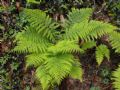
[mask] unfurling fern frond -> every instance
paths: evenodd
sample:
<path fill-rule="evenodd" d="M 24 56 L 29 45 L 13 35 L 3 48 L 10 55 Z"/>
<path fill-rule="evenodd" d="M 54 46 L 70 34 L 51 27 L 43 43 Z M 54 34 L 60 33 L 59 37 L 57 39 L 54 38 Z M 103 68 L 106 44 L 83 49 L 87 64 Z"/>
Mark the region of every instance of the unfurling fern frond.
<path fill-rule="evenodd" d="M 114 33 L 110 33 L 110 37 L 109 39 L 110 41 L 110 45 L 111 43 L 113 50 L 114 48 L 117 53 L 120 53 L 120 33 L 118 32 L 112 32 Z"/>
<path fill-rule="evenodd" d="M 113 72 L 113 81 L 114 79 L 113 85 L 115 88 L 115 90 L 120 90 L 120 65 L 117 70 L 116 68 L 116 71 Z"/>
<path fill-rule="evenodd" d="M 102 62 L 105 56 L 109 61 L 110 56 L 110 52 L 106 45 L 99 45 L 96 50 L 96 59 L 99 66 Z"/>

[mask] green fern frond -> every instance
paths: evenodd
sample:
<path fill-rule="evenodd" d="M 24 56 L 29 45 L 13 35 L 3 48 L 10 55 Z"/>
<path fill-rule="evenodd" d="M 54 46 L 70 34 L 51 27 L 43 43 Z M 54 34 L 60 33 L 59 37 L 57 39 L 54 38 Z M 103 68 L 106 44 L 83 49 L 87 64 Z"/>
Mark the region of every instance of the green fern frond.
<path fill-rule="evenodd" d="M 39 66 L 36 70 L 36 76 L 37 78 L 40 82 L 42 86 L 43 90 L 47 90 L 49 87 L 50 86 L 52 85 L 54 79 L 51 77 L 45 67 L 46 66 Z"/>
<path fill-rule="evenodd" d="M 99 45 L 96 49 L 96 53 L 95 51 L 96 55 L 96 59 L 99 66 L 102 62 L 105 56 L 109 61 L 110 56 L 110 52 L 106 45 Z"/>
<path fill-rule="evenodd" d="M 46 13 L 40 10 L 34 9 L 36 10 L 27 9 L 26 8 L 23 12 L 26 18 L 30 24 L 30 26 L 34 27 L 39 34 L 40 32 L 42 36 L 46 37 L 51 40 L 55 38 L 56 33 L 57 33 L 55 29 L 59 26 L 56 22 L 53 22 L 53 21 L 50 17 L 46 15 Z"/>
<path fill-rule="evenodd" d="M 77 39 L 82 38 L 82 40 L 85 36 L 86 38 L 86 36 L 89 32 L 85 29 L 85 25 L 86 27 L 88 23 L 86 22 L 88 21 L 82 21 L 84 22 L 76 23 L 70 27 L 65 29 L 65 34 L 63 35 L 64 39 L 69 40 L 79 40 Z"/>
<path fill-rule="evenodd" d="M 13 51 L 19 52 L 20 53 L 33 52 L 38 53 L 42 52 L 46 52 L 48 47 L 51 46 L 50 40 L 46 39 L 48 38 L 42 37 L 41 38 L 41 34 L 38 34 L 36 30 L 32 27 L 28 27 L 27 26 L 26 31 L 23 31 L 17 34 L 16 39 L 16 40 L 18 44 L 14 49 Z"/>
<path fill-rule="evenodd" d="M 64 53 L 62 54 L 68 53 L 72 53 L 83 52 L 83 51 L 79 46 L 77 41 L 73 41 L 64 40 L 60 41 L 56 44 L 57 45 L 52 46 L 47 50 L 54 53 Z"/>
<path fill-rule="evenodd" d="M 65 39 L 70 40 L 78 40 L 79 38 L 86 41 L 90 41 L 101 37 L 102 36 L 106 34 L 108 34 L 112 32 L 116 29 L 116 27 L 110 24 L 101 22 L 99 21 L 95 21 L 91 20 L 90 22 L 84 21 L 79 23 L 75 23 L 74 25 L 70 27 L 65 29 L 65 34 L 63 36 Z"/>
<path fill-rule="evenodd" d="M 73 8 L 71 12 L 69 12 L 68 17 L 68 21 L 66 22 L 70 25 L 73 25 L 75 23 L 79 23 L 87 20 L 87 22 L 92 14 L 92 11 L 94 11 L 90 8 L 76 9 Z"/>
<path fill-rule="evenodd" d="M 81 47 L 83 50 L 86 50 L 96 46 L 96 42 L 94 41 L 90 41 L 83 43 Z"/>
<path fill-rule="evenodd" d="M 75 63 L 73 55 L 69 54 L 59 54 L 57 55 L 49 54 L 48 53 L 47 58 L 42 65 L 37 68 L 36 73 L 37 78 L 39 79 L 41 83 L 43 88 L 47 88 L 50 85 L 55 83 L 60 84 L 60 83 L 62 80 L 64 78 L 69 75 L 70 72 L 70 76 L 76 79 L 78 79 L 82 80 L 82 69 L 80 67 L 80 63 L 79 65 L 77 61 L 77 64 Z M 37 61 L 38 63 L 40 62 L 38 61 Z"/>
<path fill-rule="evenodd" d="M 72 13 L 71 11 L 70 14 L 68 16 L 68 22 L 67 20 L 66 24 L 70 23 L 70 25 L 66 26 L 64 30 L 65 32 L 66 33 L 62 36 L 66 39 L 69 40 L 77 40 L 81 39 L 87 41 L 93 40 L 99 38 L 104 35 L 107 34 L 111 33 L 112 32 L 116 29 L 118 28 L 108 23 L 104 23 L 99 21 L 91 20 L 89 20 L 90 16 L 92 12 L 92 10 L 88 8 L 87 9 L 83 9 L 77 10 L 79 9 L 74 9 Z M 71 23 L 72 21 L 72 25 Z M 81 17 L 83 18 L 80 18 Z"/>
<path fill-rule="evenodd" d="M 114 33 L 110 33 L 110 38 L 109 36 L 110 44 L 111 44 L 113 49 L 115 49 L 115 52 L 120 53 L 120 33 L 118 32 L 112 32 Z"/>
<path fill-rule="evenodd" d="M 64 78 L 68 75 L 71 70 L 72 65 L 74 57 L 73 59 L 73 55 L 69 54 L 66 54 L 62 55 L 64 54 L 61 55 L 59 54 L 52 57 L 50 55 L 49 57 L 45 62 L 46 66 L 45 66 L 47 69 L 49 73 L 55 80 L 59 85 L 62 80 Z"/>
<path fill-rule="evenodd" d="M 108 34 L 112 32 L 118 28 L 108 23 L 104 23 L 99 21 L 95 21 L 91 20 L 88 24 L 89 25 L 85 28 L 88 29 L 89 33 L 86 38 L 90 39 L 90 38 L 94 39 L 95 38 L 96 39 L 106 34 Z"/>
<path fill-rule="evenodd" d="M 71 75 L 69 76 L 75 79 L 79 79 L 81 82 L 82 80 L 83 71 L 79 62 L 75 62 L 77 63 L 73 64 L 72 68 L 69 75 Z"/>
<path fill-rule="evenodd" d="M 120 65 L 117 70 L 116 68 L 116 71 L 114 71 L 112 77 L 113 75 L 113 81 L 114 79 L 113 85 L 115 88 L 115 90 L 120 90 Z"/>
<path fill-rule="evenodd" d="M 37 67 L 44 63 L 47 58 L 45 54 L 41 54 L 35 53 L 33 54 L 27 55 L 26 58 L 26 64 L 27 68 L 29 66 L 35 65 L 33 66 Z"/>

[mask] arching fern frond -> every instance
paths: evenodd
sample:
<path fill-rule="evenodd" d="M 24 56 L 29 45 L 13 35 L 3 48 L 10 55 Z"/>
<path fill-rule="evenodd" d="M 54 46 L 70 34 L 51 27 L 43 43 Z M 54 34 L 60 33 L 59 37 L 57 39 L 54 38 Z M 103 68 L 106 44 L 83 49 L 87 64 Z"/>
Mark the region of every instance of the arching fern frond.
<path fill-rule="evenodd" d="M 91 20 L 88 24 L 89 25 L 85 28 L 88 29 L 89 32 L 85 39 L 89 39 L 88 40 L 91 38 L 94 39 L 95 38 L 96 39 L 106 34 L 108 34 L 112 32 L 116 29 L 118 29 L 116 27 L 108 23 L 105 23 L 98 21 Z"/>
<path fill-rule="evenodd" d="M 78 40 L 79 38 L 83 40 L 88 41 L 93 40 L 99 38 L 104 35 L 107 34 L 111 33 L 112 32 L 116 29 L 116 27 L 110 24 L 101 22 L 99 21 L 95 21 L 91 20 L 90 22 L 84 21 L 79 23 L 75 23 L 72 27 L 66 28 L 65 31 L 64 38 L 68 40 Z"/>
<path fill-rule="evenodd" d="M 96 53 L 95 51 L 96 55 L 96 59 L 99 66 L 102 62 L 105 56 L 109 61 L 110 56 L 110 52 L 106 45 L 99 45 L 96 49 Z"/>
<path fill-rule="evenodd" d="M 47 58 L 45 54 L 41 54 L 36 53 L 28 55 L 26 57 L 26 66 L 28 67 L 29 66 L 33 66 L 37 67 L 44 63 Z"/>
<path fill-rule="evenodd" d="M 30 25 L 31 26 L 35 28 L 37 32 L 41 34 L 41 35 L 46 37 L 50 39 L 50 40 L 55 39 L 55 37 L 56 33 L 57 33 L 55 29 L 59 26 L 58 25 L 55 21 L 54 23 L 51 17 L 50 19 L 50 17 L 46 15 L 46 13 L 40 10 L 34 9 L 36 10 L 26 9 L 23 11 L 23 13 L 28 21 Z"/>
<path fill-rule="evenodd" d="M 116 68 L 116 71 L 114 71 L 112 77 L 113 75 L 113 81 L 114 79 L 113 85 L 115 88 L 115 90 L 120 90 L 120 65 L 117 70 Z"/>
<path fill-rule="evenodd" d="M 49 85 L 57 83 L 57 84 L 61 84 L 60 83 L 63 79 L 64 78 L 67 76 L 70 76 L 76 79 L 78 79 L 82 80 L 82 74 L 83 72 L 79 63 L 78 61 L 77 64 L 74 60 L 74 58 L 72 54 L 62 54 L 58 53 L 57 56 L 55 53 L 55 55 L 51 53 L 47 53 L 45 58 L 47 59 L 45 60 L 44 60 L 43 64 L 42 64 L 38 67 L 36 71 L 36 75 L 39 80 L 40 81 L 43 88 L 47 88 Z M 34 60 L 37 62 L 34 63 L 39 63 L 39 61 L 37 61 L 36 61 L 37 59 L 35 58 L 37 57 L 34 57 L 36 60 Z M 40 58 L 43 56 L 42 54 Z M 30 56 L 29 58 L 31 58 Z M 41 63 L 41 59 L 40 62 Z"/>
<path fill-rule="evenodd" d="M 96 46 L 96 42 L 94 41 L 89 41 L 84 43 L 81 45 L 81 48 L 84 50 L 86 50 Z"/>
<path fill-rule="evenodd" d="M 44 65 L 43 66 L 39 66 L 36 70 L 36 76 L 38 80 L 39 80 L 42 86 L 43 90 L 47 90 L 49 87 L 50 85 L 51 87 L 54 82 L 54 79 L 50 76 Z"/>
<path fill-rule="evenodd" d="M 69 76 L 75 79 L 78 79 L 82 81 L 83 79 L 82 80 L 83 71 L 79 62 L 75 62 L 74 64 L 73 62 L 73 65 L 69 75 L 71 75 Z"/>
<path fill-rule="evenodd" d="M 41 34 L 37 33 L 37 31 L 32 27 L 27 27 L 25 30 L 27 31 L 23 31 L 17 34 L 19 35 L 16 36 L 16 40 L 18 44 L 14 49 L 13 51 L 20 52 L 20 53 L 33 52 L 38 53 L 42 52 L 46 52 L 48 46 L 49 47 L 51 45 L 50 40 L 49 41 L 46 37 L 42 37 Z"/>
<path fill-rule="evenodd" d="M 64 78 L 68 75 L 71 70 L 74 57 L 73 59 L 73 55 L 69 54 L 63 54 L 65 55 L 61 54 L 63 55 L 57 54 L 59 55 L 52 56 L 48 56 L 48 58 L 45 62 L 45 66 L 47 69 L 49 73 L 59 85 L 63 78 Z"/>
<path fill-rule="evenodd" d="M 66 40 L 62 40 L 60 41 L 56 44 L 57 45 L 51 46 L 52 47 L 48 48 L 48 51 L 55 53 L 64 53 L 62 54 L 69 53 L 75 53 L 76 51 L 76 53 L 80 52 L 84 52 L 83 51 L 79 46 L 77 41 L 70 41 Z"/>
<path fill-rule="evenodd" d="M 115 49 L 115 52 L 120 53 L 120 33 L 118 32 L 112 32 L 114 33 L 110 33 L 110 38 L 109 36 L 110 44 L 111 44 L 113 49 Z"/>
<path fill-rule="evenodd" d="M 68 16 L 68 20 L 67 21 L 68 25 L 73 25 L 73 24 L 82 22 L 87 20 L 87 22 L 92 14 L 92 11 L 94 11 L 90 8 L 76 9 L 73 8 L 71 12 L 69 12 Z"/>

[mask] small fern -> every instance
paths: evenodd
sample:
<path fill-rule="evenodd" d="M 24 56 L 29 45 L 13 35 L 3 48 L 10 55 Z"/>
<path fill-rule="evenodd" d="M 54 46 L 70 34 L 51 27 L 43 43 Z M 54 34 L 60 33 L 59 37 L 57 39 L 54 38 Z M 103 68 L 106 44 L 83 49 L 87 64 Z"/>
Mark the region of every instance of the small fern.
<path fill-rule="evenodd" d="M 96 59 L 99 66 L 102 62 L 105 56 L 109 61 L 110 56 L 110 52 L 106 45 L 99 45 L 96 49 Z"/>
<path fill-rule="evenodd" d="M 43 90 L 46 90 L 51 86 L 55 84 L 60 84 L 60 83 L 65 77 L 70 76 L 74 78 L 79 79 L 82 81 L 82 70 L 80 66 L 80 63 L 75 61 L 79 61 L 73 56 L 73 53 L 78 53 L 83 51 L 79 46 L 77 41 L 73 40 L 71 41 L 62 39 L 58 40 L 56 40 L 56 35 L 58 35 L 55 29 L 59 26 L 48 16 L 43 12 L 39 10 L 37 10 L 25 9 L 23 12 L 24 16 L 28 22 L 28 26 L 26 26 L 24 31 L 18 33 L 16 37 L 15 41 L 17 41 L 17 45 L 13 50 L 13 51 L 22 53 L 26 53 L 30 54 L 26 56 L 27 61 L 26 59 L 27 66 L 35 66 L 36 68 L 36 76 L 40 82 L 43 88 Z M 72 71 L 73 69 L 74 71 L 74 72 Z M 75 67 L 77 68 L 74 68 Z"/>
<path fill-rule="evenodd" d="M 23 53 L 29 53 L 26 57 L 27 66 L 32 66 L 32 65 L 36 67 L 36 76 L 40 82 L 43 88 L 43 90 L 48 90 L 49 86 L 53 86 L 55 84 L 60 84 L 60 83 L 64 78 L 69 76 L 82 81 L 82 76 L 83 72 L 79 61 L 74 55 L 74 54 L 78 54 L 83 52 L 86 50 L 96 46 L 96 42 L 95 40 L 101 37 L 106 34 L 108 34 L 112 32 L 116 29 L 116 27 L 108 23 L 104 23 L 99 21 L 91 20 L 89 19 L 92 13 L 92 9 L 88 8 L 84 9 L 74 9 L 68 14 L 68 18 L 65 22 L 65 25 L 63 29 L 64 33 L 58 35 L 57 28 L 59 25 L 48 16 L 42 11 L 35 9 L 36 10 L 26 9 L 23 12 L 25 18 L 28 22 L 26 27 L 24 31 L 20 32 L 16 37 L 15 41 L 17 41 L 17 45 L 14 49 L 13 51 Z M 106 45 L 101 45 L 96 48 L 96 58 L 99 65 L 100 65 L 105 56 L 109 61 L 109 50 Z M 79 45 L 79 40 L 84 41 L 84 43 Z"/>

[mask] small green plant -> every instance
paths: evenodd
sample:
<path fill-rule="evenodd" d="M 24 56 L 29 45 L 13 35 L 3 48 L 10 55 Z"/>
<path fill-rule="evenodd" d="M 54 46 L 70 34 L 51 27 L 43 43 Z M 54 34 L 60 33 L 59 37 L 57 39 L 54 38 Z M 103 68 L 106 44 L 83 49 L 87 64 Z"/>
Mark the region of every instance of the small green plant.
<path fill-rule="evenodd" d="M 72 10 L 68 15 L 68 19 L 65 20 L 65 24 L 62 29 L 61 31 L 57 31 L 57 29 L 59 25 L 48 16 L 42 11 L 38 10 L 25 9 L 23 12 L 25 16 L 27 21 L 29 22 L 28 24 L 25 28 L 25 30 L 17 34 L 16 38 L 17 44 L 13 51 L 20 53 L 25 53 L 29 54 L 26 57 L 27 66 L 32 66 L 36 67 L 36 76 L 40 82 L 44 90 L 46 90 L 51 86 L 55 84 L 60 84 L 63 79 L 67 77 L 71 77 L 76 79 L 80 79 L 82 82 L 82 76 L 83 72 L 79 59 L 73 54 L 79 54 L 84 52 L 88 49 L 93 48 L 91 47 L 96 47 L 96 56 L 98 64 L 100 65 L 105 56 L 108 60 L 109 58 L 109 51 L 107 47 L 108 46 L 102 45 L 97 46 L 96 43 L 96 39 L 100 38 L 104 35 L 112 33 L 116 28 L 116 27 L 108 23 L 104 23 L 99 21 L 91 20 L 90 21 L 90 17 L 92 13 L 92 9 L 88 8 L 84 8 L 86 9 L 72 9 Z M 82 41 L 83 43 L 79 42 Z M 105 51 L 105 52 L 102 51 L 106 50 Z"/>

